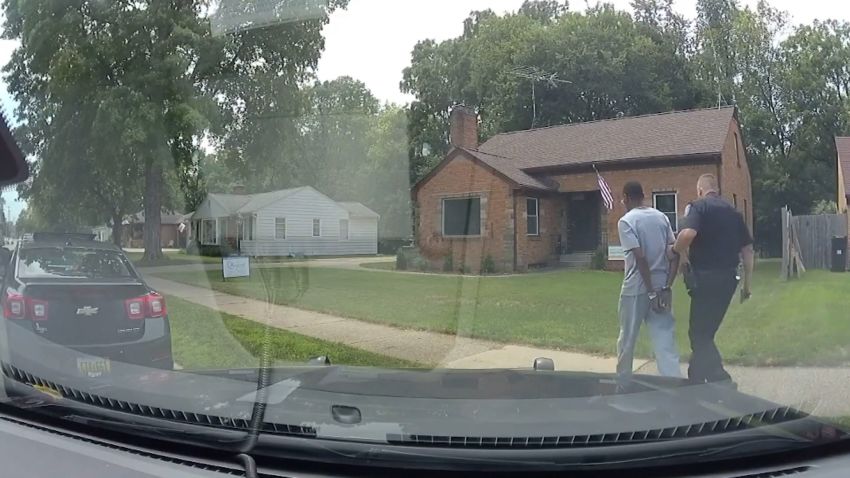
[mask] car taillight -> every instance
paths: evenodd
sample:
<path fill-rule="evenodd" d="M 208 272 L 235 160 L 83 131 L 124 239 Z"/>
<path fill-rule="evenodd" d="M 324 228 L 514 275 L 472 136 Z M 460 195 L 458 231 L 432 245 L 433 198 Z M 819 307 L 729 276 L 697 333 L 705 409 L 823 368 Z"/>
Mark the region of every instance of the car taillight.
<path fill-rule="evenodd" d="M 145 310 L 145 300 L 144 296 L 135 298 L 125 300 L 125 306 L 128 318 L 131 319 L 144 319 L 145 317 L 144 308 Z"/>
<path fill-rule="evenodd" d="M 14 292 L 7 292 L 3 302 L 3 313 L 5 318 L 15 320 L 30 319 L 39 321 L 48 319 L 48 303 L 47 301 L 30 298 Z"/>
<path fill-rule="evenodd" d="M 166 307 L 164 298 L 160 295 L 156 293 L 150 293 L 143 296 L 125 300 L 125 306 L 128 318 L 133 319 L 156 318 L 166 316 Z"/>
<path fill-rule="evenodd" d="M 39 321 L 48 319 L 48 303 L 45 301 L 27 298 L 27 303 L 29 304 L 30 316 L 32 320 Z"/>
<path fill-rule="evenodd" d="M 166 306 L 164 297 L 157 293 L 151 293 L 146 296 L 149 312 L 149 317 L 162 317 L 166 315 Z"/>
<path fill-rule="evenodd" d="M 25 312 L 26 310 L 24 297 L 19 294 L 8 291 L 3 301 L 3 313 L 5 318 L 18 320 L 27 318 Z"/>

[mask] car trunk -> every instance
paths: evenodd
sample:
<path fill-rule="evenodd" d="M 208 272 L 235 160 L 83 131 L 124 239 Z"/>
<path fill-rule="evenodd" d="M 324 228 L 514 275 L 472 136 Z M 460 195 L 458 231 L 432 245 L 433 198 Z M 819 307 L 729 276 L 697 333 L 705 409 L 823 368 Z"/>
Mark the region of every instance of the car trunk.
<path fill-rule="evenodd" d="M 33 321 L 33 328 L 37 333 L 55 343 L 66 345 L 88 345 L 111 344 L 136 340 L 144 335 L 145 319 L 129 319 L 125 300 L 143 296 L 148 292 L 145 286 L 136 282 L 111 284 L 55 283 L 46 284 L 35 283 L 27 285 L 24 293 L 28 300 L 43 301 L 47 303 L 47 319 Z"/>

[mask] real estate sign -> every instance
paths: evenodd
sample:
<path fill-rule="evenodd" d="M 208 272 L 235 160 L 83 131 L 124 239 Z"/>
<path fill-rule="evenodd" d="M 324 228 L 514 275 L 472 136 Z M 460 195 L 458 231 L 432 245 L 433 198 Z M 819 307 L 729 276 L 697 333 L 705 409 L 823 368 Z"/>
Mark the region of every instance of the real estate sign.
<path fill-rule="evenodd" d="M 608 245 L 608 260 L 615 261 L 623 261 L 625 258 L 625 254 L 622 246 L 612 246 Z"/>
<path fill-rule="evenodd" d="M 245 256 L 234 256 L 230 257 L 222 257 L 223 278 L 249 277 L 250 273 L 250 264 L 249 257 Z"/>

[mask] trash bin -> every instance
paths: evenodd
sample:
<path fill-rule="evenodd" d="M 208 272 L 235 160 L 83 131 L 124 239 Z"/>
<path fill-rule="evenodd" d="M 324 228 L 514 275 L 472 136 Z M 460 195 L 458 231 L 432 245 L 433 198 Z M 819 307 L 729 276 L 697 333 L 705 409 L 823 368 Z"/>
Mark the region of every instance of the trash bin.
<path fill-rule="evenodd" d="M 831 270 L 834 272 L 845 272 L 847 268 L 847 254 L 848 238 L 846 237 L 834 237 L 832 240 L 831 254 L 832 260 L 832 266 Z"/>

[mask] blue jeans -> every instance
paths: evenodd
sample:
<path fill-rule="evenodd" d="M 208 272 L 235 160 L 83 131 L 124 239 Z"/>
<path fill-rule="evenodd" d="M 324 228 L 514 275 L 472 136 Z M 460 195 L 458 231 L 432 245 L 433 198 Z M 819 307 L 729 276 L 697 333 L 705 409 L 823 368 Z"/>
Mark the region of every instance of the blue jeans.
<path fill-rule="evenodd" d="M 679 362 L 679 355 L 675 339 L 675 323 L 671 309 L 660 313 L 652 310 L 648 293 L 635 296 L 620 296 L 619 309 L 620 332 L 617 344 L 618 353 L 617 374 L 619 384 L 626 384 L 630 380 L 633 372 L 633 365 L 634 351 L 642 322 L 646 322 L 649 328 L 650 334 L 654 347 L 655 357 L 659 373 L 664 376 L 675 377 L 682 377 Z"/>

